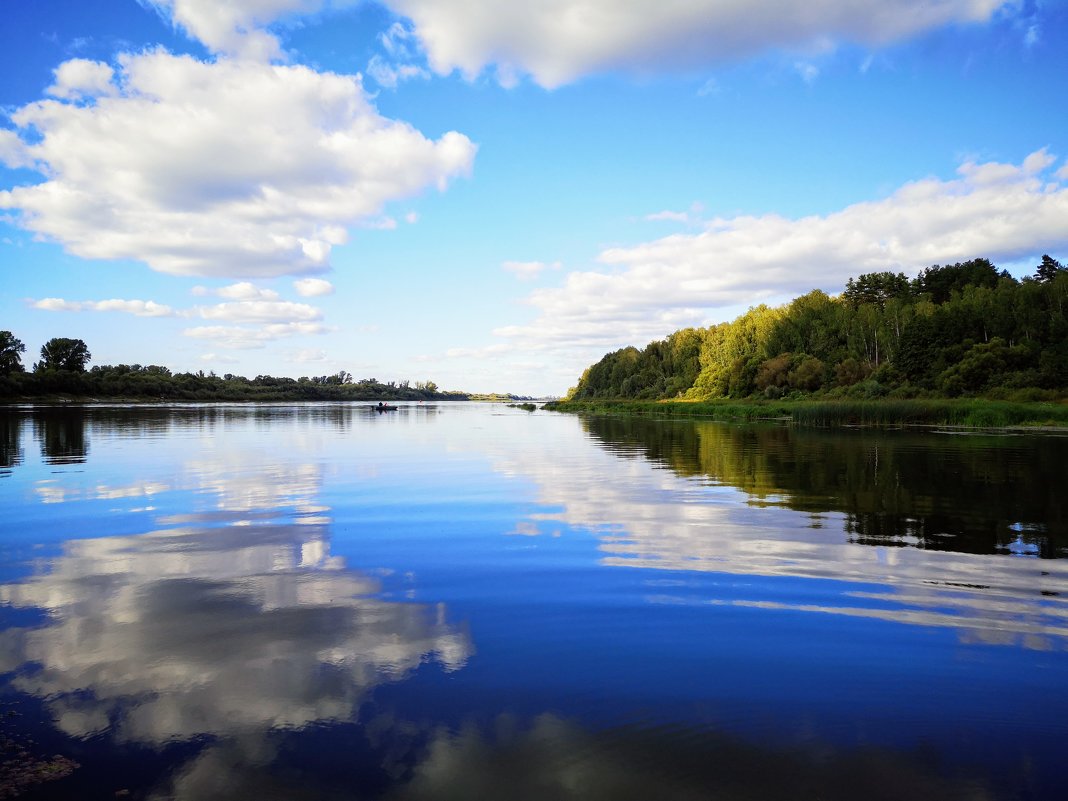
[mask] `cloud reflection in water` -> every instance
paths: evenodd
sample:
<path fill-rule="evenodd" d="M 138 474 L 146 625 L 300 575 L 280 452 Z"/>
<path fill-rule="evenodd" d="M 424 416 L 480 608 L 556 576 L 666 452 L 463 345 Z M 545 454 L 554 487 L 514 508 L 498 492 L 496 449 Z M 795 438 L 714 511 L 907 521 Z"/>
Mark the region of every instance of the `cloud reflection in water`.
<path fill-rule="evenodd" d="M 494 453 L 497 469 L 508 475 L 524 475 L 536 482 L 538 504 L 549 511 L 536 512 L 515 526 L 514 534 L 557 533 L 562 525 L 596 532 L 604 566 L 725 574 L 736 577 L 798 578 L 848 582 L 851 587 L 827 590 L 820 603 L 799 604 L 777 596 L 774 584 L 737 581 L 735 591 L 749 596 L 711 595 L 659 588 L 646 599 L 658 603 L 720 604 L 841 615 L 956 629 L 961 641 L 1016 645 L 1040 649 L 1068 649 L 1068 606 L 1062 593 L 1068 584 L 1068 559 L 1037 559 L 1039 546 L 1013 549 L 1020 529 L 1004 522 L 1012 514 L 1048 515 L 1043 485 L 1031 488 L 1029 499 L 1010 492 L 1026 475 L 1003 477 L 985 493 L 999 496 L 996 508 L 989 497 L 949 498 L 962 504 L 960 542 L 937 535 L 955 524 L 938 516 L 937 499 L 923 496 L 924 474 L 901 476 L 918 456 L 908 451 L 896 453 L 898 466 L 884 452 L 882 464 L 870 458 L 870 443 L 840 437 L 806 444 L 793 441 L 806 435 L 769 429 L 771 443 L 750 443 L 754 428 L 718 424 L 584 420 L 592 434 L 589 447 L 569 451 L 566 472 L 550 441 L 542 453 Z M 942 465 L 960 483 L 960 469 L 971 468 L 986 482 L 995 467 L 1007 473 L 996 450 L 987 455 L 965 443 L 961 455 L 946 451 L 938 440 L 928 440 L 919 456 Z M 882 536 L 857 536 L 858 526 L 869 532 L 875 524 L 888 532 Z M 926 539 L 910 538 L 909 531 L 923 532 Z M 990 552 L 979 552 L 976 543 L 986 542 Z M 1007 544 L 989 547 L 1000 535 Z"/>
<path fill-rule="evenodd" d="M 326 508 L 313 501 L 320 482 L 317 467 L 306 465 L 229 473 L 227 464 L 197 461 L 192 472 L 216 500 L 214 511 L 171 517 L 171 526 L 139 535 L 67 541 L 61 554 L 25 581 L 0 585 L 0 604 L 45 610 L 49 622 L 37 628 L 11 628 L 0 634 L 0 671 L 18 671 L 12 683 L 19 690 L 45 699 L 61 731 L 82 738 L 108 730 L 119 740 L 156 745 L 200 736 L 245 737 L 281 727 L 298 728 L 316 721 L 349 720 L 369 688 L 402 678 L 424 662 L 436 661 L 446 670 L 460 669 L 474 650 L 467 633 L 448 623 L 444 608 L 380 600 L 380 580 L 347 568 L 342 559 L 330 555 Z M 262 517 L 288 517 L 290 522 L 273 522 Z"/>

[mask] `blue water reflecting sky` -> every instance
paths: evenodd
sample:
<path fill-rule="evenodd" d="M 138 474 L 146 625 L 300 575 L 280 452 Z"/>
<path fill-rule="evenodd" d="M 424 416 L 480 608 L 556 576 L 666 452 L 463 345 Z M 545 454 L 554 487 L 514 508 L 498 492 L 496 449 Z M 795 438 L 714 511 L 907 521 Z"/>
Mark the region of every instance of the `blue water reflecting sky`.
<path fill-rule="evenodd" d="M 42 744 L 25 761 L 67 754 L 81 766 L 65 778 L 29 786 L 42 798 L 127 789 L 138 797 L 546 798 L 796 797 L 797 782 L 826 797 L 1054 798 L 1065 776 L 1059 752 L 1068 731 L 1064 533 L 1049 530 L 1050 511 L 1021 493 L 982 514 L 983 498 L 957 499 L 973 522 L 952 546 L 944 516 L 912 483 L 931 439 L 785 440 L 779 431 L 754 444 L 741 429 L 690 423 L 661 448 L 662 429 L 610 433 L 575 417 L 474 404 L 408 407 L 384 416 L 356 406 L 90 408 L 5 414 L 0 489 L 5 515 L 0 525 L 0 669 L 4 702 L 20 713 L 4 724 L 3 737 Z M 996 482 L 1031 481 L 1025 465 L 1062 458 L 1064 443 L 1016 438 L 941 448 L 935 463 L 987 481 L 1005 463 L 1016 466 Z M 787 452 L 792 463 L 844 464 L 837 484 L 802 480 L 779 465 Z M 877 476 L 868 469 L 873 442 L 879 449 Z M 866 516 L 875 508 L 881 540 Z"/>

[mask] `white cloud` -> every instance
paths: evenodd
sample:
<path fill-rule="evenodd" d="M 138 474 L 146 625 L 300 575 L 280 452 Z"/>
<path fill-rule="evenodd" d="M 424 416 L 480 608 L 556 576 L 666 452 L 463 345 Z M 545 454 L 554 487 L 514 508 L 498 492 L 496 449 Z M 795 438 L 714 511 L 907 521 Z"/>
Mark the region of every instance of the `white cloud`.
<path fill-rule="evenodd" d="M 115 89 L 113 84 L 114 72 L 110 65 L 90 60 L 77 58 L 66 61 L 54 70 L 55 82 L 45 90 L 47 94 L 63 99 L 76 99 L 86 97 L 94 97 L 109 94 Z"/>
<path fill-rule="evenodd" d="M 216 0 L 139 0 L 142 4 L 153 6 L 166 18 L 206 45 L 213 52 L 238 56 L 248 59 L 265 60 L 282 57 L 282 51 L 277 38 L 261 28 L 286 14 L 302 11 L 308 12 L 316 10 L 323 5 L 322 0 L 227 0 L 223 3 Z"/>
<path fill-rule="evenodd" d="M 165 317 L 174 316 L 175 312 L 171 307 L 151 301 L 135 300 L 113 299 L 98 301 L 73 301 L 57 298 L 46 298 L 31 302 L 33 308 L 49 311 L 74 311 L 121 312 L 143 317 Z"/>
<path fill-rule="evenodd" d="M 386 203 L 420 193 L 431 185 L 443 190 L 451 179 L 470 172 L 476 148 L 465 136 L 452 131 L 433 142 L 407 124 L 381 117 L 369 102 L 359 77 L 317 72 L 304 66 L 280 66 L 225 59 L 207 62 L 158 50 L 119 57 L 120 75 L 114 93 L 87 104 L 48 99 L 26 105 L 10 115 L 24 139 L 0 136 L 0 157 L 12 167 L 36 163 L 45 181 L 0 192 L 0 209 L 14 210 L 18 224 L 86 259 L 138 259 L 159 272 L 183 275 L 246 277 L 309 273 L 327 269 L 331 247 L 347 240 L 347 227 L 380 218 Z"/>
<path fill-rule="evenodd" d="M 471 79 L 492 64 L 503 84 L 513 82 L 518 74 L 527 73 L 542 86 L 555 87 L 590 73 L 606 70 L 661 71 L 665 69 L 689 69 L 746 58 L 775 47 L 807 52 L 839 41 L 878 46 L 949 24 L 985 22 L 1000 8 L 1013 5 L 1012 0 L 826 0 L 814 3 L 784 3 L 779 0 L 728 2 L 721 0 L 662 0 L 652 9 L 646 0 L 544 0 L 520 3 L 497 0 L 383 0 L 384 4 L 411 20 L 434 72 L 445 75 L 457 69 Z"/>
<path fill-rule="evenodd" d="M 378 36 L 378 40 L 387 54 L 395 58 L 412 58 L 418 51 L 418 44 L 412 31 L 400 22 L 394 22 L 386 31 Z"/>
<path fill-rule="evenodd" d="M 265 300 L 269 301 L 279 299 L 279 294 L 275 291 L 258 287 L 249 282 L 239 282 L 220 288 L 215 292 L 218 296 L 232 300 Z"/>
<path fill-rule="evenodd" d="M 1043 149 L 1031 155 L 1020 165 L 970 162 L 962 165 L 953 180 L 929 178 L 904 185 L 885 199 L 856 203 L 832 214 L 791 219 L 772 214 L 711 220 L 700 233 L 672 235 L 638 245 L 604 250 L 598 259 L 613 270 L 569 273 L 562 287 L 536 289 L 527 300 L 540 314 L 530 325 L 502 327 L 493 333 L 512 339 L 526 348 L 592 349 L 644 343 L 684 326 L 708 323 L 712 310 L 751 305 L 765 300 L 783 301 L 817 288 L 839 293 L 850 276 L 885 270 L 914 273 L 922 267 L 983 256 L 998 261 L 1013 261 L 1068 247 L 1068 178 L 1063 167 L 1052 178 L 1046 172 L 1054 162 Z"/>
<path fill-rule="evenodd" d="M 145 317 L 156 317 L 173 316 L 174 312 L 171 307 L 151 301 L 131 300 L 112 299 L 88 303 L 94 311 L 118 311 Z"/>
<path fill-rule="evenodd" d="M 395 88 L 400 82 L 413 79 L 425 79 L 430 77 L 430 72 L 420 64 L 410 63 L 416 60 L 422 61 L 424 57 L 421 51 L 418 41 L 411 30 L 400 22 L 394 22 L 385 33 L 379 35 L 378 39 L 387 57 L 376 54 L 371 58 L 366 71 L 377 83 L 386 88 Z"/>
<path fill-rule="evenodd" d="M 658 222 L 662 221 L 684 223 L 689 224 L 699 222 L 705 206 L 699 201 L 694 201 L 687 211 L 664 210 L 657 212 L 648 214 L 643 217 L 644 221 Z"/>
<path fill-rule="evenodd" d="M 289 322 L 318 320 L 322 318 L 322 311 L 309 305 L 287 301 L 250 301 L 225 302 L 208 307 L 196 307 L 195 312 L 205 319 L 238 322 Z"/>
<path fill-rule="evenodd" d="M 312 297 L 323 296 L 333 294 L 334 290 L 334 286 L 328 281 L 324 279 L 314 278 L 307 278 L 294 281 L 293 285 L 299 295 L 303 297 Z"/>
<path fill-rule="evenodd" d="M 34 161 L 26 146 L 15 131 L 0 128 L 0 162 L 12 168 L 30 167 L 34 166 Z"/>
<path fill-rule="evenodd" d="M 552 270 L 559 270 L 562 266 L 560 262 L 547 263 L 538 261 L 506 261 L 501 265 L 504 270 L 513 274 L 521 281 L 528 281 L 534 279 L 547 269 Z"/>
<path fill-rule="evenodd" d="M 268 342 L 295 336 L 325 334 L 328 328 L 317 322 L 289 322 L 271 324 L 256 328 L 236 326 L 202 326 L 186 329 L 181 333 L 190 338 L 214 341 L 218 347 L 229 349 L 255 349 L 265 347 Z"/>
<path fill-rule="evenodd" d="M 378 84 L 386 88 L 394 89 L 400 83 L 407 80 L 430 78 L 430 72 L 421 66 L 410 64 L 391 64 L 378 55 L 374 55 L 369 62 L 366 71 Z"/>
<path fill-rule="evenodd" d="M 31 303 L 32 307 L 40 310 L 51 311 L 83 311 L 84 305 L 80 302 L 76 302 L 58 298 L 45 298 Z"/>

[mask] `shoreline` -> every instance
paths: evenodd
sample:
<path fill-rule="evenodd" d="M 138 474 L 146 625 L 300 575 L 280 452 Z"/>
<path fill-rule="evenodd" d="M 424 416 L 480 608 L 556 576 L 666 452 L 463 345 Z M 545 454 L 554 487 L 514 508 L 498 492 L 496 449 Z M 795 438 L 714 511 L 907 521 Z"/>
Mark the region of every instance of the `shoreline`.
<path fill-rule="evenodd" d="M 551 402 L 542 406 L 548 411 L 667 420 L 707 420 L 754 423 L 779 423 L 821 428 L 891 428 L 948 429 L 977 433 L 1029 433 L 1068 434 L 1068 403 L 998 401 L 970 398 L 966 399 L 932 399 L 841 401 L 802 400 L 794 401 L 644 401 L 612 400 Z"/>

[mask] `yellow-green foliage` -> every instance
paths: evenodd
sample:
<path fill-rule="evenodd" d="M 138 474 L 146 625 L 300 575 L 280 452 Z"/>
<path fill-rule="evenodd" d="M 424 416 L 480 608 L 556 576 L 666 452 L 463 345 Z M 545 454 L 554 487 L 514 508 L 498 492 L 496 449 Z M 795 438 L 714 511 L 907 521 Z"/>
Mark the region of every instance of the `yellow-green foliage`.
<path fill-rule="evenodd" d="M 683 398 L 690 400 L 762 397 L 772 399 L 816 394 L 841 399 L 979 396 L 1036 389 L 1057 393 L 1068 390 L 1068 272 L 1055 260 L 1045 256 L 1034 277 L 1016 280 L 984 259 L 925 269 L 912 281 L 900 273 L 873 273 L 850 280 L 841 296 L 832 297 L 817 289 L 781 307 L 755 306 L 734 320 L 702 329 L 683 329 L 640 350 L 631 346 L 609 354 L 587 369 L 567 397 L 574 400 Z"/>

